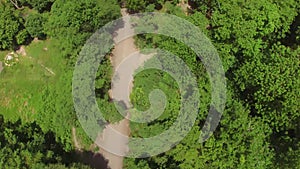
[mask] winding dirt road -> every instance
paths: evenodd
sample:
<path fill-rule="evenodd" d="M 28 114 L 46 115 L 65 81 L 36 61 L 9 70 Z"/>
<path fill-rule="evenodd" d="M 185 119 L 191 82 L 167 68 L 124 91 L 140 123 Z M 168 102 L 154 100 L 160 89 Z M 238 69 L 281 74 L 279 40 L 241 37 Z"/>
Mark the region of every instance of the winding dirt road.
<path fill-rule="evenodd" d="M 139 53 L 139 50 L 136 48 L 133 37 L 128 38 L 120 42 L 119 43 L 117 37 L 113 40 L 115 40 L 115 47 L 112 53 L 111 61 L 114 71 L 113 83 L 113 87 L 110 93 L 113 100 L 119 101 L 123 101 L 127 108 L 128 109 L 132 107 L 129 96 L 131 92 L 133 87 L 134 73 L 136 69 L 143 65 L 145 61 L 152 57 L 152 54 L 146 55 Z M 101 148 L 100 152 L 108 162 L 108 166 L 112 169 L 123 169 L 123 156 L 127 154 L 129 150 L 128 143 L 128 138 L 130 134 L 130 123 L 129 119 L 131 115 L 127 112 L 126 118 L 115 124 L 110 124 L 106 126 L 101 135 L 99 135 L 95 142 L 98 145 L 105 145 L 106 149 L 111 150 L 109 152 Z M 124 18 L 124 27 L 118 30 L 118 35 L 129 35 L 133 34 L 133 30 L 130 25 L 130 21 Z M 122 16 L 128 15 L 125 8 L 121 9 Z"/>
<path fill-rule="evenodd" d="M 114 124 L 110 124 L 106 126 L 101 135 L 100 134 L 95 142 L 99 145 L 106 145 L 109 150 L 113 150 L 114 152 L 118 152 L 118 154 L 125 154 L 129 150 L 128 145 L 128 140 L 123 137 L 120 137 L 116 132 L 122 133 L 125 137 L 130 135 L 129 120 L 127 118 L 122 119 L 119 123 Z M 118 66 L 127 56 L 138 51 L 134 43 L 134 38 L 130 37 L 116 44 L 114 49 L 112 52 L 111 62 L 115 73 L 118 67 Z M 112 169 L 123 169 L 123 157 L 111 153 L 101 148 L 100 147 L 100 152 L 104 158 L 108 160 L 108 167 Z M 119 29 L 117 33 L 129 33 L 130 29 L 127 28 L 130 27 L 129 21 L 124 21 L 124 28 Z M 126 9 L 121 9 L 122 16 L 127 16 Z M 126 104 L 127 108 L 131 105 Z M 112 97 L 113 100 L 117 98 Z M 129 90 L 131 91 L 132 85 Z M 122 74 L 118 75 L 122 77 Z M 124 85 L 127 86 L 129 85 Z"/>
<path fill-rule="evenodd" d="M 146 55 L 140 54 L 138 49 L 136 48 L 133 37 L 128 38 L 120 42 L 119 43 L 117 37 L 114 39 L 115 43 L 115 47 L 112 52 L 111 63 L 113 67 L 114 73 L 114 77 L 111 78 L 114 83 L 113 87 L 110 91 L 110 95 L 113 100 L 119 101 L 123 101 L 128 109 L 132 107 L 130 101 L 129 96 L 133 87 L 133 76 L 136 69 L 142 65 L 145 61 L 149 59 L 152 55 Z M 101 158 L 95 158 L 98 159 L 99 163 L 96 168 L 107 169 L 105 168 L 114 169 L 123 169 L 123 156 L 127 154 L 129 150 L 128 143 L 128 138 L 130 135 L 130 123 L 129 119 L 131 114 L 127 113 L 126 117 L 122 120 L 117 123 L 111 124 L 106 125 L 104 129 L 101 134 L 99 134 L 93 146 L 98 146 L 100 149 L 97 154 L 101 154 Z M 134 30 L 130 26 L 130 21 L 123 18 L 124 26 L 117 31 L 117 35 L 128 35 L 132 34 Z M 72 128 L 72 132 L 74 144 L 77 149 L 77 151 L 81 152 L 81 147 L 79 143 L 76 138 L 76 132 L 75 128 Z M 121 9 L 122 16 L 128 15 L 125 8 Z M 114 80 L 115 76 L 117 76 L 119 80 Z M 106 168 L 105 166 L 105 161 L 108 161 Z M 94 158 L 95 154 L 90 157 Z M 105 149 L 101 147 L 104 145 Z M 91 161 L 89 158 L 87 161 Z"/>

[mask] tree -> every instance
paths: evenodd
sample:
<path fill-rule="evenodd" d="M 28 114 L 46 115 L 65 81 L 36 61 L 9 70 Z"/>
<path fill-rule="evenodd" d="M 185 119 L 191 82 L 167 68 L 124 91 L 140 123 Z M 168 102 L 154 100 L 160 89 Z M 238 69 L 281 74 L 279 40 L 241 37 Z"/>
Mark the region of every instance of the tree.
<path fill-rule="evenodd" d="M 25 25 L 26 29 L 33 38 L 36 37 L 40 38 L 44 38 L 45 37 L 44 30 L 44 24 L 46 20 L 45 19 L 41 14 L 30 14 L 26 19 Z"/>
<path fill-rule="evenodd" d="M 144 0 L 127 0 L 125 4 L 126 4 L 126 7 L 130 13 L 134 13 L 143 12 L 148 11 L 146 12 L 151 12 L 155 9 L 158 10 L 162 9 L 165 4 L 166 3 L 170 3 L 174 8 L 179 2 L 179 0 Z"/>
<path fill-rule="evenodd" d="M 26 1 L 22 3 L 27 3 L 35 9 L 39 11 L 40 12 L 46 11 L 50 11 L 51 7 L 52 3 L 53 4 L 55 0 L 24 0 Z"/>
<path fill-rule="evenodd" d="M 64 150 L 62 145 L 55 141 L 55 136 L 53 132 L 43 132 L 39 125 L 35 122 L 31 123 L 23 123 L 19 120 L 15 122 L 8 122 L 4 120 L 2 115 L 0 115 L 0 167 L 10 169 L 16 168 L 33 169 L 38 169 L 42 168 L 51 169 L 57 168 L 64 169 L 90 169 L 90 167 L 78 162 L 74 163 L 75 159 L 73 154 Z"/>
<path fill-rule="evenodd" d="M 197 124 L 186 138 L 173 149 L 160 155 L 145 159 L 127 161 L 128 168 L 262 168 L 275 168 L 281 166 L 288 168 L 295 168 L 299 166 L 299 157 L 296 155 L 299 151 L 299 95 L 300 78 L 298 69 L 299 65 L 299 46 L 296 41 L 292 46 L 280 43 L 290 32 L 294 34 L 296 40 L 299 15 L 299 0 L 289 0 L 284 3 L 278 0 L 249 1 L 201 0 L 195 0 L 194 9 L 186 18 L 199 27 L 212 41 L 218 50 L 224 66 L 228 80 L 228 89 L 231 95 L 227 100 L 227 107 L 222 117 L 219 127 L 211 138 L 201 145 L 197 143 L 200 128 L 207 112 L 200 112 Z M 162 36 L 140 35 L 137 39 L 138 48 L 149 47 L 157 47 L 173 53 L 183 58 L 199 79 L 199 83 L 205 89 L 199 93 L 208 104 L 201 106 L 200 110 L 205 110 L 209 104 L 208 87 L 207 81 L 202 82 L 201 77 L 205 77 L 205 72 L 193 53 L 182 44 L 173 39 Z M 132 98 L 135 106 L 148 107 L 147 94 L 148 84 L 159 88 L 163 86 L 156 86 L 150 82 L 162 78 L 149 75 L 142 78 L 136 77 Z M 165 130 L 166 124 L 172 122 L 171 118 L 165 118 L 164 121 L 156 121 L 149 124 L 139 124 L 131 123 L 132 135 L 136 137 L 153 135 Z M 166 109 L 166 117 L 176 110 L 176 103 Z M 167 93 L 171 93 L 172 88 L 168 86 Z"/>
<path fill-rule="evenodd" d="M 16 40 L 17 44 L 22 44 L 26 43 L 26 42 L 29 38 L 29 34 L 26 29 L 23 29 L 20 31 L 19 32 L 16 36 Z"/>
<path fill-rule="evenodd" d="M 279 44 L 280 45 L 274 45 L 264 52 L 265 55 L 258 55 L 255 60 L 249 61 L 236 70 L 234 82 L 236 82 L 240 95 L 252 108 L 252 115 L 261 115 L 263 119 L 278 131 L 286 130 L 292 128 L 297 124 L 297 120 L 300 116 L 299 112 L 298 91 L 300 90 L 299 64 L 299 51 L 293 51 L 286 47 Z"/>
<path fill-rule="evenodd" d="M 0 116 L 0 122 L 1 120 L 0 129 L 0 150 L 1 154 L 0 159 L 0 166 L 4 168 L 30 168 L 37 163 L 53 163 L 57 162 L 62 159 L 62 157 L 64 154 L 59 144 L 54 141 L 54 137 L 53 133 L 44 133 L 41 129 L 36 123 L 32 123 L 22 124 L 20 120 L 13 123 L 9 122 L 5 122 L 2 116 Z"/>
<path fill-rule="evenodd" d="M 72 141 L 73 143 L 71 129 L 76 123 L 76 115 L 74 110 L 72 96 L 71 79 L 72 72 L 67 70 L 65 74 L 64 74 L 57 80 L 56 85 L 46 86 L 43 90 L 40 96 L 43 101 L 37 111 L 38 113 L 36 120 L 37 122 L 45 132 L 51 131 L 56 134 L 56 140 L 64 145 L 64 149 L 67 151 L 71 151 L 73 147 L 72 146 Z"/>
<path fill-rule="evenodd" d="M 45 31 L 47 35 L 61 39 L 61 48 L 65 55 L 75 55 L 79 52 L 80 48 L 85 42 L 90 35 L 110 21 L 117 19 L 120 15 L 120 8 L 117 3 L 117 1 L 108 1 L 102 0 L 98 1 L 88 0 L 81 0 L 77 1 L 73 0 L 70 1 L 58 0 L 52 5 L 51 14 L 48 21 L 45 26 L 46 31 Z"/>
<path fill-rule="evenodd" d="M 258 168 L 262 169 L 271 167 L 274 155 L 273 150 L 269 148 L 268 138 L 271 133 L 271 129 L 259 118 L 253 118 L 248 116 L 249 112 L 242 104 L 237 101 L 229 102 L 220 123 L 220 126 L 210 139 L 203 143 L 198 142 L 201 126 L 202 123 L 197 119 L 196 124 L 187 136 L 177 145 L 172 149 L 160 155 L 144 159 L 134 159 L 136 160 L 127 159 L 126 164 L 126 168 L 173 168 L 188 169 L 193 168 L 197 169 L 204 168 L 242 168 Z M 138 130 L 144 130 L 142 127 Z M 149 128 L 145 129 L 149 131 Z"/>
<path fill-rule="evenodd" d="M 129 12 L 134 13 L 132 12 L 137 12 L 141 11 L 146 8 L 146 4 L 145 0 L 130 0 L 126 1 L 126 7 L 128 8 Z"/>
<path fill-rule="evenodd" d="M 24 8 L 19 6 L 19 1 L 17 0 L 10 0 L 10 1 L 17 9 L 21 9 Z"/>
<path fill-rule="evenodd" d="M 16 46 L 17 45 L 22 44 L 26 38 L 24 35 L 26 36 L 25 32 L 21 30 L 23 30 L 22 19 L 17 16 L 14 12 L 13 9 L 8 6 L 4 5 L 0 5 L 0 49 L 10 49 Z M 18 33 L 21 32 L 20 34 Z"/>

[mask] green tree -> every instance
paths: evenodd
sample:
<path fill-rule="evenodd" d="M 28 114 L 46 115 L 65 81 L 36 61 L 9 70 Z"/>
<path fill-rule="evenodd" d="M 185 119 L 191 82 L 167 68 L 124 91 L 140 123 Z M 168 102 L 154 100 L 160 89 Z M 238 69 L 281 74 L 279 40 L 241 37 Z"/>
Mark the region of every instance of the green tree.
<path fill-rule="evenodd" d="M 51 14 L 48 21 L 45 26 L 47 36 L 61 38 L 61 48 L 64 55 L 77 55 L 80 46 L 84 44 L 86 40 L 89 36 L 108 22 L 118 18 L 120 15 L 120 8 L 117 3 L 117 1 L 110 1 L 102 0 L 98 1 L 88 0 L 78 0 L 80 1 L 73 0 L 69 1 L 61 0 L 57 0 L 52 6 L 51 10 Z"/>
<path fill-rule="evenodd" d="M 64 151 L 62 150 L 61 145 L 55 142 L 53 133 L 44 133 L 41 129 L 36 123 L 32 123 L 22 124 L 20 120 L 13 123 L 9 122 L 5 122 L 2 116 L 0 116 L 0 150 L 1 154 L 0 159 L 0 164 L 1 168 L 30 168 L 37 163 L 55 163 L 61 160 L 64 155 Z"/>
<path fill-rule="evenodd" d="M 65 74 L 64 74 L 57 80 L 56 85 L 45 86 L 40 96 L 44 102 L 42 103 L 37 111 L 38 111 L 37 119 L 36 120 L 37 122 L 45 132 L 50 131 L 54 132 L 56 135 L 56 140 L 63 144 L 66 151 L 71 151 L 73 147 L 72 146 L 72 141 L 73 143 L 71 132 L 72 127 L 76 125 L 76 116 L 73 105 L 72 94 L 71 82 L 72 78 L 72 72 L 67 70 Z"/>
<path fill-rule="evenodd" d="M 137 12 L 141 11 L 146 8 L 146 1 L 144 0 L 130 0 L 126 1 L 126 6 L 131 13 L 133 12 Z"/>
<path fill-rule="evenodd" d="M 22 44 L 26 43 L 26 42 L 29 38 L 29 34 L 26 29 L 23 29 L 20 31 L 19 32 L 16 36 L 16 40 L 17 44 Z"/>
<path fill-rule="evenodd" d="M 36 37 L 37 37 L 41 39 L 45 37 L 44 30 L 44 24 L 46 20 L 45 19 L 41 14 L 30 14 L 26 19 L 25 25 L 26 29 L 33 38 Z"/>
<path fill-rule="evenodd" d="M 258 56 L 257 55 L 255 60 L 249 61 L 236 70 L 235 75 L 235 79 L 240 95 L 252 108 L 252 114 L 262 115 L 263 119 L 278 131 L 293 128 L 300 116 L 299 109 L 299 93 L 300 87 L 299 66 L 299 50 L 293 51 L 286 47 L 281 45 L 274 45 L 265 51 L 265 55 L 262 54 Z"/>
<path fill-rule="evenodd" d="M 125 2 L 126 6 L 126 7 L 130 13 L 145 12 L 153 12 L 154 9 L 158 10 L 162 9 L 165 5 L 166 3 L 171 4 L 172 4 L 172 7 L 174 7 L 181 1 L 177 0 L 128 0 Z"/>
<path fill-rule="evenodd" d="M 56 0 L 23 0 L 26 1 L 22 3 L 24 4 L 28 4 L 38 11 L 40 12 L 49 11 L 50 11 L 51 7 L 51 6 L 54 2 Z"/>
<path fill-rule="evenodd" d="M 128 168 L 174 168 L 187 169 L 194 168 L 198 169 L 203 168 L 242 168 L 240 169 L 249 168 L 260 168 L 262 169 L 271 167 L 274 154 L 272 149 L 269 148 L 268 138 L 271 133 L 271 129 L 259 118 L 248 117 L 250 111 L 243 107 L 243 105 L 237 101 L 231 101 L 227 106 L 220 124 L 220 126 L 210 139 L 203 143 L 199 143 L 200 130 L 203 123 L 197 119 L 196 124 L 187 136 L 187 137 L 172 149 L 160 155 L 149 158 L 136 160 L 127 159 L 126 164 Z M 150 130 L 148 128 L 144 130 Z"/>
<path fill-rule="evenodd" d="M 19 44 L 21 44 L 25 41 L 26 37 L 24 37 L 25 33 L 23 30 L 22 19 L 17 16 L 16 12 L 10 7 L 6 5 L 0 5 L 0 49 L 10 49 L 14 47 Z"/>

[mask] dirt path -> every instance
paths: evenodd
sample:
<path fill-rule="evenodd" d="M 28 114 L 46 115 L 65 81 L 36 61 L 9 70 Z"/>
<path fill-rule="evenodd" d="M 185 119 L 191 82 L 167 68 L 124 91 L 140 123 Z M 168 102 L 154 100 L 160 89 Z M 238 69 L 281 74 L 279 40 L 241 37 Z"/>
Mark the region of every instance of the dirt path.
<path fill-rule="evenodd" d="M 128 140 L 120 138 L 115 131 L 116 131 L 126 136 L 130 135 L 129 121 L 127 117 L 117 123 L 113 124 L 108 124 L 103 131 L 97 138 L 94 145 L 91 147 L 98 145 L 106 145 L 109 149 L 114 151 L 119 153 L 117 154 L 125 154 L 128 150 Z M 128 56 L 133 53 L 138 51 L 134 43 L 134 38 L 129 38 L 117 44 L 112 52 L 112 57 L 110 58 L 114 71 L 115 72 L 119 64 Z M 108 169 L 106 168 L 115 169 L 123 169 L 123 157 L 111 153 L 99 147 L 100 149 L 98 153 L 104 157 L 104 161 L 108 161 L 107 167 L 104 167 L 103 162 L 100 163 L 100 165 L 94 164 L 98 166 L 95 168 Z M 81 147 L 76 137 L 76 130 L 73 126 L 72 133 L 74 145 L 77 151 L 81 152 Z M 121 9 L 122 16 L 127 16 L 126 9 Z M 118 33 L 125 33 L 126 28 L 123 28 L 118 31 Z M 129 26 L 129 22 L 125 22 L 125 27 Z"/>
<path fill-rule="evenodd" d="M 110 124 L 104 129 L 102 134 L 97 137 L 96 143 L 101 144 L 105 144 L 111 150 L 117 151 L 121 154 L 125 154 L 128 150 L 128 145 L 127 147 L 128 140 L 123 138 L 119 138 L 119 136 L 115 134 L 115 130 L 116 131 L 126 136 L 130 135 L 129 123 L 128 119 L 125 118 L 118 123 L 114 124 Z M 132 38 L 127 38 L 127 39 L 117 44 L 112 52 L 111 62 L 115 73 L 116 70 L 118 65 L 128 56 L 133 53 L 138 51 L 134 43 L 134 39 Z M 104 158 L 108 160 L 108 166 L 112 169 L 122 169 L 123 167 L 123 157 L 113 154 L 101 148 L 100 152 L 104 157 Z M 127 9 L 121 9 L 122 16 L 123 16 L 127 15 L 126 10 Z M 124 27 L 128 27 L 130 23 L 126 22 L 125 23 Z M 124 32 L 125 28 L 121 28 L 118 32 Z"/>
<path fill-rule="evenodd" d="M 77 139 L 76 134 L 76 128 L 74 127 L 72 127 L 72 135 L 75 148 L 77 151 L 81 151 L 81 147 Z"/>
<path fill-rule="evenodd" d="M 116 44 L 114 49 L 112 52 L 111 63 L 113 67 L 114 73 L 116 73 L 119 78 L 114 84 L 114 88 L 110 90 L 111 98 L 118 101 L 122 100 L 125 104 L 127 108 L 132 107 L 130 103 L 129 95 L 132 89 L 133 85 L 133 75 L 135 70 L 144 62 L 152 56 L 140 54 L 134 43 L 134 39 L 132 37 L 124 40 Z M 96 168 L 107 169 L 123 169 L 123 157 L 129 150 L 127 137 L 131 136 L 130 135 L 130 123 L 129 118 L 130 114 L 128 112 L 127 117 L 115 124 L 110 124 L 106 125 L 102 133 L 98 135 L 93 146 L 99 146 L 100 150 L 98 152 L 104 159 L 104 163 L 107 159 L 108 163 L 106 168 L 102 163 L 98 165 L 98 163 Z M 130 34 L 134 31 L 130 29 L 130 25 L 128 20 L 124 20 L 124 27 L 118 30 L 117 34 Z M 74 144 L 77 150 L 81 150 L 80 144 L 76 138 L 76 129 L 72 127 L 72 132 Z M 125 8 L 121 9 L 122 16 L 128 15 Z M 100 147 L 99 145 L 105 145 L 106 149 L 111 151 L 115 153 L 112 153 L 107 151 Z M 116 42 L 119 40 L 115 38 L 114 41 Z M 122 155 L 123 156 L 114 155 L 116 154 Z M 119 65 L 123 65 L 120 68 Z"/>
<path fill-rule="evenodd" d="M 128 109 L 131 107 L 129 96 L 133 86 L 133 76 L 135 69 L 139 67 L 139 65 L 149 58 L 148 55 L 144 55 L 140 54 L 134 43 L 134 38 L 130 37 L 116 44 L 114 49 L 112 52 L 111 62 L 115 73 L 117 74 L 118 78 L 117 82 L 114 80 L 114 87 L 110 93 L 113 100 L 123 101 Z M 99 145 L 104 145 L 110 150 L 118 154 L 125 155 L 129 151 L 127 135 L 129 138 L 130 132 L 130 123 L 129 118 L 130 114 L 128 112 L 127 117 L 117 123 L 107 125 L 103 131 L 101 135 L 99 135 L 95 143 Z M 111 153 L 101 148 L 100 152 L 108 162 L 108 166 L 112 169 L 123 169 L 123 157 Z M 133 30 L 129 29 L 130 27 L 130 23 L 128 20 L 124 20 L 124 27 L 118 30 L 118 34 L 131 34 Z M 128 15 L 125 8 L 121 9 L 122 16 Z M 113 40 L 118 41 L 117 38 Z M 121 63 L 122 67 L 119 67 Z"/>
<path fill-rule="evenodd" d="M 117 74 L 118 80 L 114 80 L 113 90 L 110 92 L 112 100 L 123 101 L 128 109 L 132 107 L 129 97 L 133 87 L 133 75 L 135 70 L 147 60 L 153 56 L 153 54 L 145 55 L 139 53 L 139 51 L 135 45 L 133 37 L 130 37 L 116 44 L 114 49 L 112 52 L 111 62 L 115 73 Z M 128 143 L 128 139 L 124 136 L 130 136 L 130 123 L 129 119 L 130 115 L 128 112 L 127 117 L 115 124 L 110 124 L 106 126 L 102 133 L 98 137 L 95 142 L 96 144 L 101 145 L 105 145 L 107 149 L 113 151 L 114 153 L 109 152 L 101 148 L 99 152 L 103 155 L 104 158 L 108 160 L 108 167 L 111 169 L 123 169 L 123 157 L 114 154 L 121 154 L 124 155 L 129 151 Z M 133 29 L 128 29 L 130 26 L 130 21 L 124 19 L 124 27 L 118 30 L 117 34 L 125 34 L 129 35 L 132 34 Z M 187 11 L 189 6 L 182 0 L 181 5 L 183 9 Z M 121 9 L 122 16 L 128 15 L 125 8 Z M 118 38 L 113 40 L 118 41 Z M 117 134 L 119 133 L 123 135 Z"/>

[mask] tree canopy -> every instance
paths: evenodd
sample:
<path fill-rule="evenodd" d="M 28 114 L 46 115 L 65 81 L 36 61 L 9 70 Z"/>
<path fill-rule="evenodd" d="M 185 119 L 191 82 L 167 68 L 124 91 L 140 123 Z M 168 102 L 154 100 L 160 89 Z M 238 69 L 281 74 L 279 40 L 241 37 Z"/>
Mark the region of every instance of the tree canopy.
<path fill-rule="evenodd" d="M 138 159 L 125 158 L 124 167 L 130 169 L 171 168 L 177 169 L 224 168 L 257 168 L 261 169 L 270 168 L 281 169 L 300 168 L 300 71 L 300 0 L 184 0 L 96 0 L 0 0 L 0 59 L 2 63 L 6 55 L 22 46 L 26 54 L 18 54 L 16 66 L 5 66 L 0 75 L 0 168 L 67 169 L 87 169 L 95 166 L 75 157 L 79 155 L 75 148 L 73 128 L 75 129 L 83 152 L 80 156 L 87 152 L 94 156 L 92 142 L 81 127 L 76 115 L 72 98 L 72 77 L 75 63 L 82 47 L 90 36 L 107 23 L 120 17 L 121 5 L 126 7 L 128 13 L 153 12 L 168 13 L 185 19 L 193 24 L 207 36 L 216 48 L 223 64 L 227 82 L 227 103 L 220 122 L 216 130 L 207 141 L 199 144 L 199 136 L 209 111 L 212 90 L 209 77 L 203 64 L 192 49 L 175 39 L 161 35 L 145 34 L 134 37 L 138 49 L 157 48 L 167 51 L 181 58 L 197 78 L 200 104 L 197 108 L 199 112 L 195 124 L 187 136 L 174 147 L 168 151 L 153 157 Z M 169 128 L 179 115 L 181 94 L 175 79 L 165 72 L 152 69 L 138 73 L 134 78 L 133 89 L 130 97 L 134 110 L 147 110 L 151 105 L 148 96 L 154 89 L 161 89 L 167 98 L 164 112 L 156 119 L 149 123 L 130 123 L 131 137 L 150 137 L 161 133 Z M 97 103 L 105 118 L 110 123 L 119 122 L 122 118 L 109 95 L 113 71 L 109 54 L 101 62 L 95 77 L 95 94 Z M 165 63 L 170 68 L 177 64 L 172 59 Z M 145 64 L 151 64 L 150 58 Z M 160 104 L 161 98 L 156 98 Z"/>

